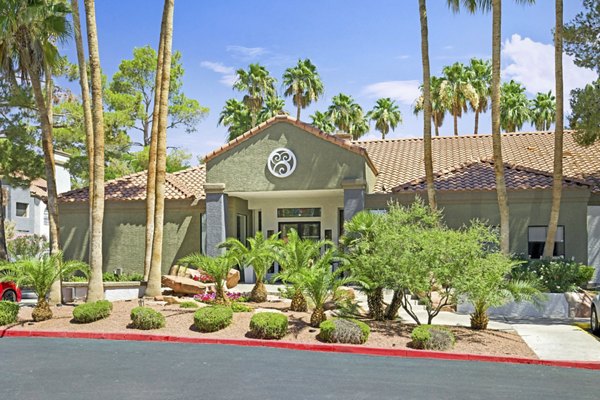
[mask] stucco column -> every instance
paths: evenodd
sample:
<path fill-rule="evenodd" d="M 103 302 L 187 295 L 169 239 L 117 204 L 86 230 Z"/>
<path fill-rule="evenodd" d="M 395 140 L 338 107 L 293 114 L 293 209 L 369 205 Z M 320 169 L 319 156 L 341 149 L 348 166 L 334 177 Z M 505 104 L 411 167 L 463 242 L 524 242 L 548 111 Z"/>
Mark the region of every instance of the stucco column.
<path fill-rule="evenodd" d="M 365 206 L 366 182 L 361 179 L 352 179 L 342 181 L 342 187 L 344 190 L 344 219 L 345 221 L 349 220 L 357 213 L 363 210 Z"/>
<path fill-rule="evenodd" d="M 224 193 L 225 184 L 219 183 L 208 183 L 203 186 L 206 194 L 206 253 L 210 256 L 216 256 L 222 253 L 224 249 L 219 249 L 218 245 L 226 240 L 227 207 L 228 195 Z"/>

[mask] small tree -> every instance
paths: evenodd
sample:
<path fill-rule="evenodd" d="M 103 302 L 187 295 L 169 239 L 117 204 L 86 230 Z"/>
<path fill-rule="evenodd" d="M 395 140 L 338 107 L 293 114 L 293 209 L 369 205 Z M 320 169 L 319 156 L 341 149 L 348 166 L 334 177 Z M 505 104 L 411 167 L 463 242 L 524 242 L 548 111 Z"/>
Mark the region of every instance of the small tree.
<path fill-rule="evenodd" d="M 181 259 L 180 262 L 186 264 L 191 264 L 211 276 L 215 279 L 215 287 L 216 293 L 215 298 L 215 302 L 221 304 L 229 304 L 229 299 L 225 293 L 225 283 L 230 269 L 237 264 L 237 260 L 230 252 L 216 257 L 211 257 L 197 253 L 193 253 Z"/>

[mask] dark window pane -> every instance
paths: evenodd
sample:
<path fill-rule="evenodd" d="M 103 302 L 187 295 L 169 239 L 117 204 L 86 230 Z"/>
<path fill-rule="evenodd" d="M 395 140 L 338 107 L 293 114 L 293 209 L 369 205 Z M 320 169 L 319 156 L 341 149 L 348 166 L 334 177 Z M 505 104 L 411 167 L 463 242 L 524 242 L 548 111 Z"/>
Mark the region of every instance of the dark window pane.
<path fill-rule="evenodd" d="M 281 218 L 294 217 L 321 217 L 321 208 L 278 208 L 277 211 L 277 217 Z"/>

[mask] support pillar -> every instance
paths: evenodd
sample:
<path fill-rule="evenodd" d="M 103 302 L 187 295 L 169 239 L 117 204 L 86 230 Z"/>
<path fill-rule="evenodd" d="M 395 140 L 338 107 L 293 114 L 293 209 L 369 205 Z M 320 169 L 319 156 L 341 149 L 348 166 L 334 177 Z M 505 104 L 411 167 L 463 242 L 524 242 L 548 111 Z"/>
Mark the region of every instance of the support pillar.
<path fill-rule="evenodd" d="M 217 183 L 208 183 L 203 186 L 206 194 L 206 254 L 209 256 L 219 256 L 224 250 L 217 246 L 226 240 L 227 212 L 227 207 L 228 195 L 224 192 L 225 188 L 225 184 Z"/>
<path fill-rule="evenodd" d="M 365 208 L 366 182 L 361 179 L 351 179 L 342 181 L 342 187 L 344 190 L 344 220 L 347 221 L 351 219 L 357 213 L 361 211 Z"/>

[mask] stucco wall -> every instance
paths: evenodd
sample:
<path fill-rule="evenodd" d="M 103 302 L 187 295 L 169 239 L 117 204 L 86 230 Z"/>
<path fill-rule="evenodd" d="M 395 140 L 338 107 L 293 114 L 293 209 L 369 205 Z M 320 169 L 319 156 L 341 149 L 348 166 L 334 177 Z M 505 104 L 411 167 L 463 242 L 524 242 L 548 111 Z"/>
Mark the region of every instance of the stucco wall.
<path fill-rule="evenodd" d="M 227 226 L 226 233 L 227 237 L 236 237 L 237 229 L 237 223 L 236 216 L 239 214 L 247 216 L 246 236 L 251 235 L 252 229 L 252 214 L 248 207 L 248 203 L 246 200 L 231 196 L 228 199 L 227 222 Z"/>
<path fill-rule="evenodd" d="M 548 224 L 551 205 L 551 190 L 529 190 L 520 192 L 513 191 L 509 192 L 510 225 L 510 244 L 511 252 L 518 254 L 528 254 L 528 226 L 544 226 Z M 438 203 L 443 212 L 446 223 L 450 227 L 457 228 L 473 219 L 479 219 L 495 226 L 499 226 L 499 216 L 496 193 L 489 192 L 441 193 L 437 192 Z M 565 230 L 565 250 L 566 258 L 572 258 L 583 263 L 588 263 L 587 218 L 587 206 L 589 195 L 588 190 L 564 190 L 562 198 L 559 225 L 563 225 Z M 403 204 L 408 204 L 414 200 L 414 195 L 404 195 L 395 196 L 385 195 L 367 195 L 366 208 L 373 209 L 386 208 L 387 202 L 393 198 Z M 426 194 L 421 194 L 422 198 L 426 198 Z"/>
<path fill-rule="evenodd" d="M 362 156 L 319 138 L 293 125 L 286 123 L 276 123 L 255 136 L 213 159 L 207 162 L 207 183 L 225 183 L 225 192 L 248 192 L 282 190 L 331 189 L 340 188 L 343 179 L 360 179 L 373 181 L 372 177 L 366 176 L 367 163 Z M 296 155 L 297 167 L 293 174 L 285 178 L 274 177 L 268 170 L 267 161 L 269 154 L 275 149 L 281 147 L 288 148 Z"/>
<path fill-rule="evenodd" d="M 144 201 L 116 202 L 106 202 L 105 209 L 103 254 L 104 258 L 104 271 L 111 271 L 122 267 L 124 272 L 143 272 L 145 237 L 145 205 Z M 166 201 L 162 269 L 164 273 L 180 258 L 192 252 L 200 251 L 201 223 L 201 214 L 202 210 L 200 206 L 191 207 L 191 201 Z M 87 261 L 87 253 L 89 238 L 89 229 L 87 203 L 61 203 L 60 208 L 61 244 L 67 259 L 78 259 Z"/>

